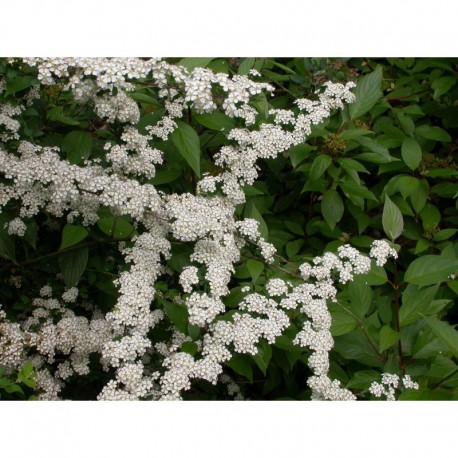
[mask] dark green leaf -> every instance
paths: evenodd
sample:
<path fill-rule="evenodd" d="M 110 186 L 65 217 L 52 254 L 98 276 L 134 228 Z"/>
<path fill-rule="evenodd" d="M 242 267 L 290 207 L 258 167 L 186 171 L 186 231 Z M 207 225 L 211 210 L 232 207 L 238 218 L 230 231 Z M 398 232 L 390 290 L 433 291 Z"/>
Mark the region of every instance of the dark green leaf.
<path fill-rule="evenodd" d="M 406 282 L 421 286 L 431 285 L 437 283 L 443 282 L 447 280 L 449 276 L 456 273 L 458 269 L 458 260 L 444 256 L 434 255 L 424 255 L 414 260 L 409 266 L 405 274 L 404 279 Z"/>
<path fill-rule="evenodd" d="M 422 152 L 420 147 L 414 139 L 408 137 L 404 139 L 401 150 L 402 156 L 404 162 L 411 170 L 415 170 L 421 162 L 422 156 Z"/>
<path fill-rule="evenodd" d="M 87 247 L 61 254 L 58 259 L 60 268 L 66 285 L 69 288 L 74 286 L 78 283 L 86 268 L 88 260 L 88 249 Z"/>
<path fill-rule="evenodd" d="M 63 249 L 74 245 L 85 239 L 89 233 L 87 229 L 81 226 L 77 225 L 65 224 L 62 234 L 62 239 L 60 249 Z"/>
<path fill-rule="evenodd" d="M 414 284 L 409 284 L 402 294 L 402 305 L 399 312 L 399 318 L 401 326 L 405 326 L 418 320 L 422 314 L 428 313 L 428 309 L 435 297 L 439 288 L 439 284 L 425 288 L 420 288 Z"/>
<path fill-rule="evenodd" d="M 371 287 L 364 282 L 358 281 L 356 282 L 350 282 L 348 286 L 348 291 L 351 304 L 351 310 L 357 315 L 362 318 L 367 314 L 371 305 L 373 296 Z"/>
<path fill-rule="evenodd" d="M 353 317 L 338 304 L 330 304 L 329 308 L 332 318 L 331 332 L 333 336 L 339 336 L 344 335 L 355 329 L 358 323 Z"/>
<path fill-rule="evenodd" d="M 441 96 L 446 93 L 456 84 L 457 80 L 455 77 L 447 76 L 436 79 L 431 86 L 434 91 L 434 96 L 433 94 L 434 99 L 438 99 Z"/>
<path fill-rule="evenodd" d="M 382 222 L 384 231 L 387 236 L 393 241 L 398 238 L 401 234 L 404 226 L 403 219 L 402 215 L 399 209 L 390 199 L 386 194 L 385 199 L 382 218 Z"/>
<path fill-rule="evenodd" d="M 188 320 L 188 313 L 186 307 L 183 305 L 161 299 L 159 302 L 162 304 L 166 315 L 172 322 L 180 332 L 185 333 L 187 332 Z"/>
<path fill-rule="evenodd" d="M 215 111 L 211 113 L 195 114 L 193 117 L 199 124 L 212 130 L 219 131 L 228 131 L 233 128 L 235 124 L 234 120 L 222 112 L 220 111 Z"/>
<path fill-rule="evenodd" d="M 101 231 L 107 235 L 116 239 L 123 239 L 133 235 L 134 229 L 133 225 L 128 221 L 126 217 L 119 216 L 121 217 L 107 217 L 101 218 L 96 222 Z"/>
<path fill-rule="evenodd" d="M 321 210 L 324 218 L 326 222 L 327 222 L 331 229 L 334 229 L 336 223 L 340 221 L 343 215 L 344 211 L 344 205 L 342 200 L 338 192 L 334 190 L 327 190 L 323 195 L 321 203 Z"/>
<path fill-rule="evenodd" d="M 331 157 L 327 155 L 318 155 L 312 164 L 310 171 L 310 179 L 311 181 L 315 181 L 319 179 L 330 165 L 331 165 L 332 161 Z"/>
<path fill-rule="evenodd" d="M 261 262 L 256 260 L 250 259 L 248 259 L 246 263 L 247 267 L 248 270 L 252 278 L 252 281 L 255 282 L 259 277 L 263 271 L 264 269 L 264 264 Z"/>
<path fill-rule="evenodd" d="M 250 200 L 245 204 L 244 215 L 245 218 L 252 218 L 259 222 L 259 230 L 262 237 L 267 241 L 268 235 L 268 229 L 266 224 L 262 216 L 253 201 Z"/>
<path fill-rule="evenodd" d="M 384 325 L 380 331 L 379 340 L 379 351 L 382 352 L 396 344 L 400 338 L 400 334 L 389 327 L 390 326 Z"/>
<path fill-rule="evenodd" d="M 458 332 L 448 323 L 434 318 L 430 318 L 426 317 L 425 319 L 431 328 L 434 333 L 445 346 L 452 351 L 455 357 L 458 357 Z"/>
<path fill-rule="evenodd" d="M 67 154 L 67 158 L 70 162 L 74 164 L 78 164 L 89 157 L 91 153 L 92 147 L 92 137 L 90 133 L 83 131 L 72 131 L 65 136 L 62 145 L 62 150 Z"/>
<path fill-rule="evenodd" d="M 444 142 L 450 142 L 451 138 L 449 134 L 444 130 L 436 126 L 422 125 L 415 130 L 416 134 L 426 139 Z"/>
<path fill-rule="evenodd" d="M 371 109 L 382 96 L 381 84 L 382 82 L 382 67 L 378 66 L 376 70 L 360 79 L 354 91 L 356 99 L 349 107 L 349 113 L 352 120 L 359 118 Z"/>
<path fill-rule="evenodd" d="M 35 77 L 31 76 L 17 76 L 7 80 L 5 94 L 5 96 L 11 95 L 21 91 L 30 87 L 38 83 L 38 81 Z"/>
<path fill-rule="evenodd" d="M 200 179 L 200 141 L 198 136 L 194 129 L 189 125 L 182 121 L 177 120 L 176 122 L 178 127 L 172 133 L 170 137 L 172 141 L 182 156 L 191 167 Z"/>
<path fill-rule="evenodd" d="M 253 382 L 253 372 L 251 362 L 249 357 L 245 355 L 236 355 L 229 361 L 224 364 L 229 367 L 233 370 L 238 374 L 246 378 L 251 382 Z"/>

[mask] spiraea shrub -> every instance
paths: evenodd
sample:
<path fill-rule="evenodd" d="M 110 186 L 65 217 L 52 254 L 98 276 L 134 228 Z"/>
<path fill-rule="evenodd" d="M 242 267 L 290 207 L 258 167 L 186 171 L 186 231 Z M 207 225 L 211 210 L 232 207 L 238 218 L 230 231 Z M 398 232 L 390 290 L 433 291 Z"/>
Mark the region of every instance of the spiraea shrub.
<path fill-rule="evenodd" d="M 448 60 L 230 59 L 60 58 L 1 59 L 0 64 L 0 265 L 0 393 L 2 399 L 176 400 L 181 399 L 312 399 L 316 400 L 395 399 L 452 399 L 456 397 L 458 341 L 453 304 L 457 289 L 457 186 L 453 134 L 458 124 L 455 102 L 457 62 Z"/>

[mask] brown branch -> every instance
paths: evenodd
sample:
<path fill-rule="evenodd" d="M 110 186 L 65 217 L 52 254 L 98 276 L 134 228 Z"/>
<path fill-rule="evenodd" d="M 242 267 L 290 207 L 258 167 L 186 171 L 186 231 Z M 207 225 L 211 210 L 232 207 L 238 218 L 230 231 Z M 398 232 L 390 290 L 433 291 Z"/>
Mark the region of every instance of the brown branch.
<path fill-rule="evenodd" d="M 395 299 L 395 308 L 396 326 L 396 330 L 400 335 L 400 330 L 399 309 L 400 309 L 399 302 L 399 288 L 397 276 L 397 264 L 395 259 L 394 261 L 394 275 L 393 284 Z M 403 356 L 403 352 L 401 340 L 400 336 L 398 343 L 399 366 L 405 376 L 406 372 L 406 367 L 405 362 Z"/>

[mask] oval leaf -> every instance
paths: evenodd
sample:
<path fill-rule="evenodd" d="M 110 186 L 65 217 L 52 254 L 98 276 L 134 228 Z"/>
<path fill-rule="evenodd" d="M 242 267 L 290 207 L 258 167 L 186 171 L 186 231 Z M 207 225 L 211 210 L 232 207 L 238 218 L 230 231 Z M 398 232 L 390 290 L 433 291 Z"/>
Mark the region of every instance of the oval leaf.
<path fill-rule="evenodd" d="M 436 255 L 424 255 L 412 262 L 407 269 L 404 279 L 406 282 L 421 286 L 429 285 L 446 281 L 450 275 L 455 274 L 458 269 L 458 259 Z"/>
<path fill-rule="evenodd" d="M 88 234 L 88 230 L 81 226 L 77 225 L 65 224 L 62 234 L 62 240 L 61 244 L 60 249 L 66 248 L 74 245 L 85 239 Z"/>
<path fill-rule="evenodd" d="M 349 107 L 349 111 L 351 119 L 356 119 L 368 112 L 382 96 L 382 91 L 381 87 L 382 79 L 382 69 L 379 65 L 373 72 L 361 78 L 354 92 L 356 99 Z"/>
<path fill-rule="evenodd" d="M 181 155 L 194 171 L 200 179 L 200 141 L 198 136 L 194 129 L 189 125 L 182 121 L 177 120 L 176 122 L 178 127 L 172 132 L 171 139 Z"/>
<path fill-rule="evenodd" d="M 88 260 L 88 249 L 87 247 L 65 253 L 60 255 L 58 260 L 62 275 L 64 279 L 65 283 L 67 287 L 72 287 L 76 285 L 80 279 L 84 272 L 86 268 Z"/>
<path fill-rule="evenodd" d="M 72 131 L 65 136 L 62 145 L 62 150 L 67 154 L 67 158 L 72 164 L 77 164 L 88 158 L 90 155 L 92 147 L 92 136 L 88 132 L 80 131 Z"/>
<path fill-rule="evenodd" d="M 403 218 L 401 212 L 397 206 L 393 203 L 387 195 L 385 197 L 384 207 L 382 217 L 382 223 L 385 234 L 393 241 L 400 236 L 403 230 Z"/>
<path fill-rule="evenodd" d="M 321 210 L 324 218 L 327 223 L 333 230 L 336 224 L 336 223 L 340 221 L 343 215 L 344 211 L 344 205 L 342 200 L 340 196 L 337 191 L 333 190 L 329 190 L 324 193 L 323 198 L 321 202 Z"/>
<path fill-rule="evenodd" d="M 411 170 L 415 170 L 418 166 L 422 158 L 422 152 L 420 147 L 418 143 L 413 139 L 408 137 L 404 139 L 401 150 L 402 157 L 404 162 Z"/>

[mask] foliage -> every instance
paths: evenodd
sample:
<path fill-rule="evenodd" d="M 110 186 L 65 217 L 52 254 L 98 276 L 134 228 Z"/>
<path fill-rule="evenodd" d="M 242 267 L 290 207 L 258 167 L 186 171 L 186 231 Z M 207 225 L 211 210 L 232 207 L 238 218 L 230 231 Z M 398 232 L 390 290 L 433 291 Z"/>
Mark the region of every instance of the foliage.
<path fill-rule="evenodd" d="M 227 311 L 219 319 L 229 322 L 247 291 L 265 294 L 268 281 L 277 278 L 297 284 L 299 265 L 349 244 L 367 253 L 375 240 L 387 238 L 400 257 L 381 266 L 372 261 L 371 271 L 338 288 L 337 303 L 328 302 L 334 339 L 329 375 L 362 399 L 376 399 L 369 389 L 385 373 L 411 376 L 420 385 L 418 390 L 404 389 L 398 399 L 457 399 L 458 316 L 456 310 L 458 247 L 456 240 L 458 217 L 458 169 L 456 160 L 458 119 L 458 62 L 453 59 L 352 59 L 188 58 L 167 60 L 192 69 L 202 67 L 231 75 L 247 75 L 253 68 L 261 75 L 253 79 L 272 84 L 276 88 L 272 98 L 261 92 L 251 100 L 256 112 L 253 129 L 273 120 L 270 110 L 292 109 L 295 99 L 312 97 L 325 81 L 356 81 L 356 101 L 313 127 L 309 137 L 277 157 L 260 160 L 257 181 L 244 187 L 246 201 L 236 206 L 237 219 L 251 218 L 259 222 L 259 232 L 287 262 L 265 263 L 257 246 L 245 245 L 223 301 Z M 79 215 L 72 221 L 44 212 L 24 219 L 27 228 L 23 237 L 9 233 L 5 225 L 17 218 L 21 207 L 16 200 L 0 212 L 0 253 L 3 257 L 0 302 L 9 320 L 19 323 L 34 312 L 34 300 L 45 283 L 59 296 L 78 285 L 79 300 L 69 307 L 83 317 L 92 316 L 85 303 L 92 302 L 106 315 L 115 307 L 119 291 L 113 280 L 129 267 L 118 249 L 119 243 L 131 244 L 141 229 L 129 214 L 117 214 L 108 207 L 99 209 L 97 223 L 87 226 Z M 58 146 L 61 158 L 81 167 L 89 158 L 107 167 L 105 144 L 118 144 L 123 131 L 122 121 L 105 122 L 90 103 L 77 103 L 59 78 L 57 84 L 37 86 L 37 68 L 18 62 L 0 61 L 4 87 L 0 103 L 22 104 L 32 89 L 38 87 L 39 94 L 20 115 L 19 137 L 42 147 Z M 291 326 L 271 344 L 262 338 L 256 355 L 238 354 L 223 365 L 227 383 L 215 386 L 203 380 L 193 381 L 191 389 L 183 392 L 183 399 L 229 399 L 237 396 L 250 399 L 310 399 L 312 393 L 306 381 L 313 374 L 308 363 L 312 351 L 293 344 L 305 320 L 293 309 Z M 220 172 L 213 158 L 222 147 L 232 144 L 227 133 L 244 123 L 219 109 L 204 114 L 190 106 L 168 139 L 150 141 L 150 146 L 161 151 L 165 163 L 153 176 L 140 179 L 164 193 L 195 193 L 198 178 Z M 166 262 L 169 276 L 157 280 L 155 306 L 165 313 L 166 321 L 186 336 L 179 344 L 182 353 L 199 354 L 199 340 L 207 327 L 190 323 L 189 311 L 183 304 L 179 279 L 193 252 L 187 243 L 176 240 L 171 243 L 171 258 Z M 64 392 L 67 399 L 94 399 L 114 372 L 91 358 L 89 374 L 68 376 Z M 144 133 L 164 115 L 164 105 L 155 86 L 147 78 L 139 79 L 129 96 L 140 106 L 139 132 Z M 0 375 L 2 399 L 30 397 L 35 386 L 32 363 L 26 363 L 18 374 Z M 164 322 L 148 334 L 154 344 L 171 334 Z M 11 151 L 18 146 L 18 138 L 2 139 Z M 202 287 L 204 274 L 201 267 L 197 274 Z"/>

